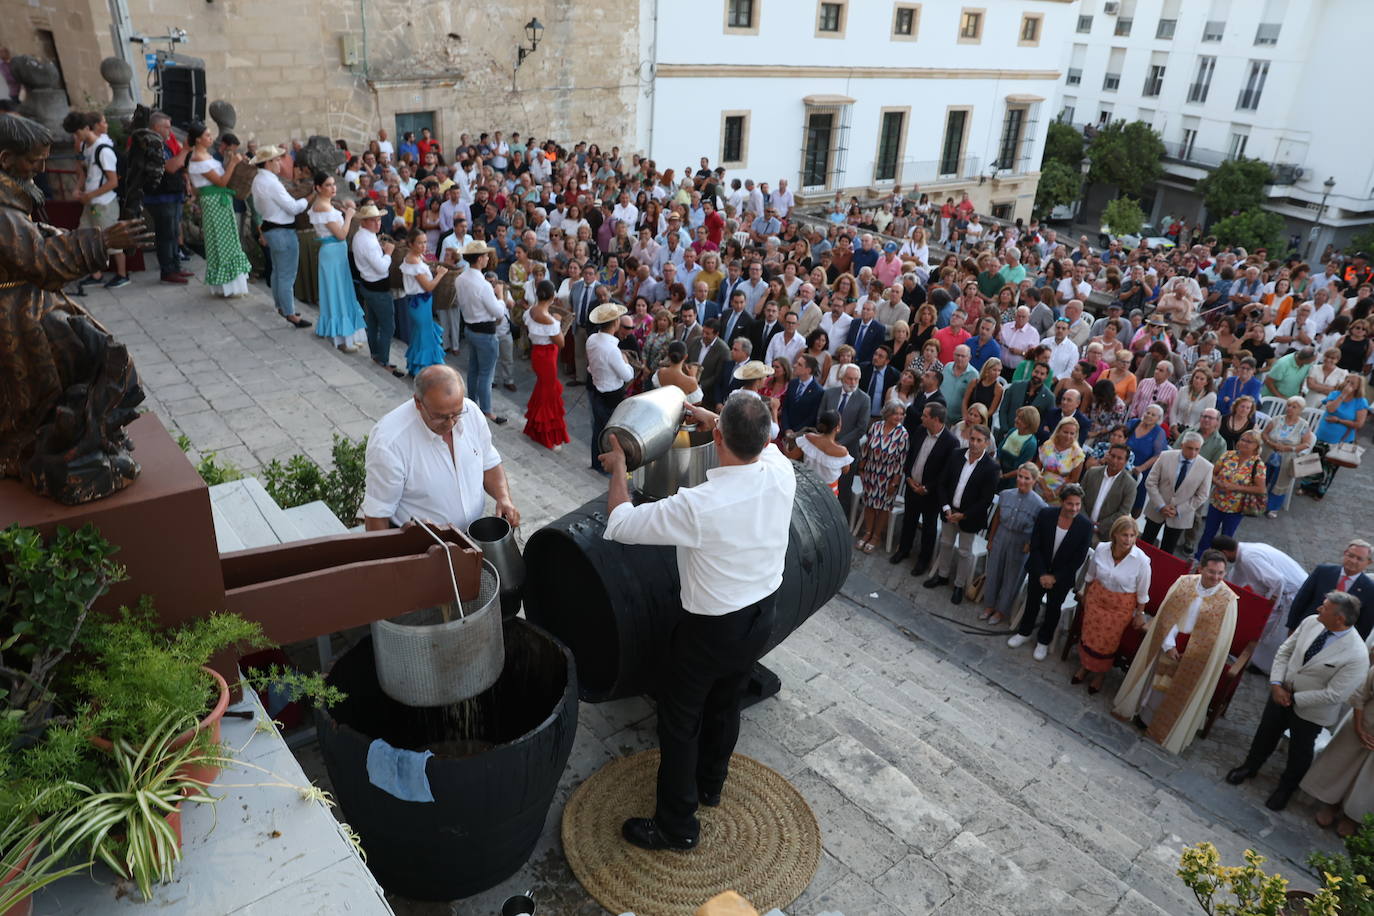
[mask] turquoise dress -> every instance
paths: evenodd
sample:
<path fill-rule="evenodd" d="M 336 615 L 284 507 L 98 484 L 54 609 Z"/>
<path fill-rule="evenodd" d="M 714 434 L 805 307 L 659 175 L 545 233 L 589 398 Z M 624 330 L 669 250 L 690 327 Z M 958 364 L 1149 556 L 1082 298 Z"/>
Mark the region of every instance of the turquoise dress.
<path fill-rule="evenodd" d="M 427 278 L 432 276 L 429 266 L 423 262 L 415 263 L 403 260 L 401 267 L 405 291 L 404 308 L 410 327 L 410 337 L 406 355 L 408 373 L 413 376 L 427 366 L 440 364 L 445 361 L 442 326 L 433 318 L 432 294 L 423 290 L 415 277 L 423 275 Z"/>
<path fill-rule="evenodd" d="M 365 328 L 365 319 L 354 288 L 345 240 L 336 238 L 329 232 L 326 223 L 342 221 L 342 214 L 332 209 L 329 213 L 310 212 L 310 220 L 320 238 L 317 274 L 319 313 L 315 334 L 345 345 L 353 345 L 359 332 Z"/>

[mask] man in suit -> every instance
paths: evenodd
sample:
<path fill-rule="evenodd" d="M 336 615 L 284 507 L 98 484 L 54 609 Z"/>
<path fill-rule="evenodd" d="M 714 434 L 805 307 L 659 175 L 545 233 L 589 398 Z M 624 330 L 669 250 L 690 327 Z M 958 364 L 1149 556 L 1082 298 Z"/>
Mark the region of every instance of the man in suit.
<path fill-rule="evenodd" d="M 679 316 L 679 323 L 673 334 L 673 339 L 682 342 L 688 349 L 689 354 L 702 335 L 702 325 L 698 323 L 696 307 L 689 301 L 682 306 Z"/>
<path fill-rule="evenodd" d="M 693 298 L 687 301 L 695 308 L 698 321 L 704 324 L 708 320 L 719 316 L 722 312 L 722 308 L 719 303 L 709 298 L 708 293 L 709 287 L 705 280 L 697 280 L 693 285 Z"/>
<path fill-rule="evenodd" d="M 736 377 L 735 372 L 749 362 L 752 350 L 752 344 L 747 337 L 740 337 L 729 344 L 730 361 L 725 365 L 717 382 L 716 401 L 719 409 L 731 393 L 742 386 L 742 380 Z"/>
<path fill-rule="evenodd" d="M 1153 545 L 1162 525 L 1164 531 L 1160 548 L 1167 553 L 1173 552 L 1180 535 L 1192 528 L 1195 514 L 1208 501 L 1211 492 L 1213 465 L 1200 455 L 1203 437 L 1194 430 L 1180 437 L 1179 448 L 1164 451 L 1150 469 L 1145 480 L 1146 496 L 1144 511 L 1147 521 L 1141 539 Z"/>
<path fill-rule="evenodd" d="M 887 339 L 887 328 L 876 320 L 876 308 L 871 300 L 866 300 L 861 308 L 859 320 L 850 323 L 846 335 L 845 342 L 856 349 L 855 362 L 862 363 L 871 361 L 874 350 Z"/>
<path fill-rule="evenodd" d="M 729 309 L 732 296 L 735 290 L 745 282 L 742 272 L 742 263 L 736 259 L 730 261 L 727 267 L 727 275 L 719 286 L 717 298 L 722 314 Z"/>
<path fill-rule="evenodd" d="M 715 403 L 714 398 L 719 386 L 721 377 L 729 360 L 729 349 L 719 335 L 719 321 L 712 319 L 702 326 L 702 333 L 694 345 L 688 345 L 688 361 L 700 367 L 698 383 L 703 393 L 703 403 L 708 402 Z"/>
<path fill-rule="evenodd" d="M 1351 694 L 1362 684 L 1369 670 L 1369 652 L 1354 626 L 1361 613 L 1359 601 L 1347 592 L 1333 590 L 1326 594 L 1315 615 L 1306 617 L 1278 650 L 1270 675 L 1270 694 L 1245 761 L 1226 774 L 1226 781 L 1235 786 L 1256 775 L 1274 750 L 1286 729 L 1290 735 L 1287 764 L 1265 806 L 1273 810 L 1283 810 L 1313 761 L 1315 739 L 1323 727 L 1334 728 L 1345 711 Z"/>
<path fill-rule="evenodd" d="M 729 301 L 729 308 L 721 317 L 723 336 L 728 345 L 732 345 L 736 339 L 741 338 L 750 339 L 752 344 L 751 334 L 753 323 L 746 310 L 746 299 L 743 290 L 737 290 L 731 297 Z"/>
<path fill-rule="evenodd" d="M 934 554 L 937 524 L 941 507 L 939 485 L 941 471 L 954 455 L 959 446 L 959 441 L 946 426 L 946 405 L 928 402 L 913 425 L 913 415 L 909 411 L 905 422 L 909 433 L 909 445 L 903 469 L 905 484 L 905 507 L 898 549 L 889 560 L 895 565 L 910 556 L 918 523 L 922 529 L 921 543 L 911 575 L 919 576 L 926 572 Z"/>
<path fill-rule="evenodd" d="M 778 319 L 778 307 L 776 303 L 768 303 L 764 308 L 763 314 L 760 319 L 754 322 L 749 332 L 750 338 L 753 344 L 753 353 L 758 354 L 761 359 L 765 357 L 769 346 L 774 336 L 782 332 L 784 326 Z"/>
<path fill-rule="evenodd" d="M 1038 364 L 1033 367 L 1029 378 L 1009 385 L 1005 390 L 998 410 L 1000 431 L 1006 432 L 1014 429 L 1014 420 L 1016 412 L 1024 406 L 1036 407 L 1040 416 L 1045 417 L 1053 409 L 1054 401 L 1052 392 L 1046 383 L 1049 372 L 1048 367 L 1042 364 Z"/>
<path fill-rule="evenodd" d="M 1081 446 L 1085 444 L 1091 424 L 1087 416 L 1078 409 L 1081 402 L 1081 394 L 1076 388 L 1066 388 L 1061 392 L 1058 405 L 1047 412 L 1041 414 L 1042 422 L 1036 436 L 1038 442 L 1043 443 L 1049 439 L 1058 425 L 1064 418 L 1073 417 L 1079 424 L 1078 440 Z"/>
<path fill-rule="evenodd" d="M 887 392 L 897 383 L 900 376 L 898 371 L 890 362 L 890 349 L 885 345 L 880 345 L 874 349 L 871 361 L 860 364 L 861 373 L 860 386 L 868 395 L 870 403 L 870 414 L 872 418 L 880 417 Z"/>
<path fill-rule="evenodd" d="M 583 267 L 580 278 L 571 283 L 569 289 L 569 307 L 573 314 L 573 327 L 575 346 L 575 365 L 574 378 L 567 383 L 572 386 L 585 385 L 587 377 L 587 365 L 586 344 L 588 335 L 596 331 L 590 321 L 590 312 L 600 304 L 596 292 L 597 283 L 596 268 L 589 260 Z"/>
<path fill-rule="evenodd" d="M 985 528 L 1000 478 L 1000 468 L 989 447 L 991 432 L 987 427 L 977 424 L 968 429 L 969 446 L 959 451 L 954 459 L 948 462 L 941 475 L 937 500 L 942 521 L 938 552 L 935 559 L 934 574 L 922 584 L 928 589 L 935 588 L 953 581 L 952 604 L 961 604 L 973 567 L 973 545 L 977 534 Z"/>
<path fill-rule="evenodd" d="M 1123 444 L 1116 444 L 1109 448 L 1103 464 L 1090 468 L 1082 477 L 1084 512 L 1094 524 L 1094 544 L 1107 539 L 1114 523 L 1123 516 L 1132 514 L 1132 509 L 1138 486 L 1138 480 L 1133 474 L 1125 469 L 1130 453 L 1129 447 Z"/>
<path fill-rule="evenodd" d="M 906 424 L 909 430 L 915 425 L 919 425 L 919 419 L 926 404 L 937 403 L 946 407 L 945 398 L 939 387 L 942 379 L 941 371 L 932 368 L 925 371 L 919 381 L 918 389 L 907 412 Z"/>
<path fill-rule="evenodd" d="M 814 377 L 819 371 L 819 365 L 815 357 L 805 353 L 797 357 L 793 365 L 794 378 L 789 384 L 780 408 L 779 425 L 783 432 L 793 432 L 815 424 L 824 390 Z"/>
<path fill-rule="evenodd" d="M 1018 631 L 1007 640 L 1009 648 L 1019 648 L 1031 639 L 1044 601 L 1044 618 L 1039 627 L 1033 658 L 1040 662 L 1047 657 L 1049 645 L 1058 626 L 1062 605 L 1091 546 L 1093 523 L 1081 513 L 1084 491 L 1076 484 L 1067 484 L 1060 490 L 1060 506 L 1043 508 L 1037 515 L 1032 531 L 1027 558 L 1028 581 L 1025 608 Z M 1056 529 L 1064 529 L 1063 539 L 1056 543 Z"/>
<path fill-rule="evenodd" d="M 1374 625 L 1374 583 L 1366 573 L 1371 561 L 1371 544 L 1361 539 L 1350 541 L 1344 552 L 1341 563 L 1321 564 L 1314 568 L 1294 597 L 1287 620 L 1287 626 L 1290 632 L 1294 631 L 1302 620 L 1316 612 L 1327 592 L 1334 589 L 1350 594 L 1360 603 L 1360 612 L 1354 625 L 1362 638 L 1368 638 Z"/>
<path fill-rule="evenodd" d="M 798 289 L 797 296 L 792 305 L 791 312 L 799 316 L 798 331 L 804 337 L 808 335 L 818 327 L 824 314 L 819 305 L 814 301 L 815 293 L 814 286 L 808 282 L 804 282 Z"/>
<path fill-rule="evenodd" d="M 854 363 L 845 365 L 839 375 L 839 386 L 825 390 L 821 402 L 820 413 L 833 410 L 840 414 L 841 422 L 837 442 L 846 448 L 854 460 L 838 480 L 839 496 L 842 505 L 847 513 L 852 499 L 852 480 L 860 449 L 860 440 L 865 433 L 870 415 L 870 402 L 867 394 L 860 386 L 860 370 Z"/>

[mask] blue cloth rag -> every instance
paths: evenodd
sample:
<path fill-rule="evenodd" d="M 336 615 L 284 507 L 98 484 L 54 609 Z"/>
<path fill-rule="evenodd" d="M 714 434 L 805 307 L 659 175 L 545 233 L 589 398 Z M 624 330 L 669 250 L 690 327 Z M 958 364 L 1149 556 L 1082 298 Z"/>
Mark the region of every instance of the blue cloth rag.
<path fill-rule="evenodd" d="M 396 748 L 381 739 L 376 739 L 368 746 L 367 765 L 369 781 L 375 786 L 401 800 L 415 802 L 435 802 L 426 773 L 426 763 L 434 754 L 430 751 L 412 751 Z"/>

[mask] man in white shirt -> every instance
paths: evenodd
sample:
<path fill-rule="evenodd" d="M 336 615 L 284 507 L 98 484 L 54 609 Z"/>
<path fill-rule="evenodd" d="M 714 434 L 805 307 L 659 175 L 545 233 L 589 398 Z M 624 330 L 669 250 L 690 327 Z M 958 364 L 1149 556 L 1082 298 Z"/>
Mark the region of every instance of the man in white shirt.
<path fill-rule="evenodd" d="M 367 531 L 384 530 L 418 519 L 432 525 L 448 525 L 463 530 L 485 514 L 485 494 L 495 500 L 495 513 L 516 527 L 521 517 L 512 501 L 501 460 L 492 443 L 490 430 L 474 402 L 467 399 L 463 379 L 455 369 L 442 364 L 425 367 L 416 378 L 414 397 L 386 414 L 374 427 L 367 438 L 365 495 L 362 507 Z"/>
<path fill-rule="evenodd" d="M 71 112 L 64 121 L 74 120 L 78 122 L 73 134 L 80 143 L 86 172 L 82 191 L 77 193 L 76 200 L 83 204 L 80 220 L 81 227 L 103 230 L 113 227 L 119 218 L 117 158 L 113 143 L 107 134 L 107 123 L 104 115 L 98 112 Z M 120 288 L 130 283 L 127 273 L 125 252 L 117 250 L 113 252 L 117 275 L 102 283 L 106 289 Z M 77 290 L 83 296 L 85 284 L 101 282 L 103 278 L 102 272 L 97 270 L 78 283 Z"/>
<path fill-rule="evenodd" d="M 635 372 L 629 361 L 629 355 L 619 347 L 620 317 L 626 314 L 625 306 L 615 303 L 606 303 L 593 308 L 589 320 L 596 330 L 587 338 L 586 351 L 590 383 L 588 389 L 592 418 L 591 453 L 591 469 L 614 478 L 602 464 L 600 442 L 602 432 L 616 406 L 623 400 L 625 386 L 634 378 Z"/>
<path fill-rule="evenodd" d="M 313 323 L 295 314 L 294 289 L 299 263 L 299 242 L 295 227 L 295 216 L 310 206 L 314 195 L 301 199 L 292 198 L 280 180 L 285 150 L 274 145 L 259 148 L 250 164 L 259 167 L 251 185 L 254 206 L 262 221 L 260 230 L 272 256 L 271 287 L 276 308 L 283 317 L 298 328 L 310 328 Z"/>
<path fill-rule="evenodd" d="M 369 348 L 373 361 L 387 369 L 396 377 L 403 377 L 404 373 L 390 362 L 390 348 L 394 332 L 395 306 L 390 290 L 389 277 L 391 258 L 395 246 L 392 242 L 380 243 L 377 234 L 380 229 L 382 213 L 370 200 L 354 214 L 358 227 L 351 244 L 354 261 L 361 279 L 361 299 L 366 323 Z"/>
<path fill-rule="evenodd" d="M 772 204 L 776 210 L 776 214 L 779 219 L 786 219 L 791 209 L 795 204 L 795 196 L 788 188 L 788 181 L 785 177 L 778 181 L 778 189 L 772 196 Z"/>
<path fill-rule="evenodd" d="M 625 223 L 632 232 L 639 218 L 638 208 L 632 203 L 629 193 L 622 191 L 617 204 L 612 213 L 612 221 Z"/>
<path fill-rule="evenodd" d="M 855 318 L 844 311 L 844 302 L 841 296 L 833 296 L 830 300 L 830 311 L 821 318 L 817 327 L 827 335 L 828 341 L 827 351 L 830 356 L 834 357 L 839 347 L 845 345 L 849 327 Z"/>
<path fill-rule="evenodd" d="M 1045 338 L 1042 343 L 1051 348 L 1050 367 L 1056 379 L 1069 377 L 1079 358 L 1079 349 L 1069 337 L 1069 319 L 1061 316 L 1055 323 L 1052 337 Z"/>
<path fill-rule="evenodd" d="M 658 501 L 634 505 L 629 494 L 624 453 L 614 437 L 601 458 L 611 475 L 605 538 L 621 543 L 675 546 L 685 615 L 675 628 L 668 657 L 661 661 L 663 690 L 658 694 L 658 733 L 661 752 L 654 817 L 627 819 L 621 832 L 629 843 L 650 850 L 695 848 L 699 838 L 698 805 L 718 806 L 739 730 L 739 706 L 753 664 L 763 652 L 772 629 L 775 594 L 781 583 L 789 534 L 796 483 L 793 466 L 769 441 L 772 417 L 762 399 L 745 392 L 730 396 L 719 416 L 695 406 L 687 407 L 699 428 L 712 430 L 720 466 L 708 472 L 706 482 Z"/>
<path fill-rule="evenodd" d="M 652 275 L 661 280 L 664 276 L 664 265 L 670 263 L 680 267 L 683 262 L 683 249 L 677 235 L 669 233 L 665 239 L 665 243 L 656 251 L 652 265 Z"/>
<path fill-rule="evenodd" d="M 389 161 L 394 159 L 395 150 L 393 145 L 389 139 L 386 129 L 384 128 L 378 130 L 378 147 L 381 154 L 385 161 Z"/>
<path fill-rule="evenodd" d="M 1018 306 L 1014 314 L 1013 321 L 1003 324 L 1000 330 L 999 341 L 1001 345 L 1004 374 L 1010 377 L 1010 373 L 1025 359 L 1030 350 L 1039 344 L 1041 338 L 1034 327 L 1029 324 L 1030 312 L 1029 306 Z"/>
<path fill-rule="evenodd" d="M 798 331 L 798 316 L 790 311 L 783 319 L 783 325 L 784 329 L 781 333 L 773 335 L 767 346 L 765 362 L 771 366 L 775 358 L 783 358 L 786 362 L 790 366 L 805 347 L 805 340 Z"/>
<path fill-rule="evenodd" d="M 1072 299 L 1087 301 L 1092 291 L 1092 286 L 1087 280 L 1087 265 L 1078 262 L 1073 269 L 1073 276 L 1063 278 L 1059 283 L 1056 289 L 1059 299 L 1066 302 Z"/>
<path fill-rule="evenodd" d="M 491 389 L 500 347 L 497 335 L 499 323 L 507 317 L 507 308 L 501 293 L 485 278 L 484 273 L 495 251 L 482 242 L 474 241 L 464 248 L 462 253 L 467 265 L 454 284 L 456 303 L 464 321 L 465 335 L 470 345 L 467 385 L 487 419 L 502 426 L 507 418 L 492 413 Z"/>

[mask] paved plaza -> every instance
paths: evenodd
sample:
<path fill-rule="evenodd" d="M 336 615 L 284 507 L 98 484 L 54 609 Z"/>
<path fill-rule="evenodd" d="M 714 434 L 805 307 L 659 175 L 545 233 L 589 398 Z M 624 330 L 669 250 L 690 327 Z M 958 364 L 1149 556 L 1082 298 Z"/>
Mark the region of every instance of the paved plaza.
<path fill-rule="evenodd" d="M 1068 684 L 1075 662 L 1032 662 L 1029 648 L 1012 652 L 1000 636 L 970 633 L 979 606 L 947 604 L 948 589 L 931 592 L 883 555 L 858 555 L 845 589 L 764 660 L 784 681 L 781 694 L 748 710 L 739 750 L 784 773 L 809 800 L 821 825 L 825 851 L 817 875 L 790 913 L 902 914 L 945 913 L 1147 914 L 1196 912 L 1196 903 L 1173 874 L 1182 845 L 1210 839 L 1233 865 L 1247 846 L 1258 849 L 1299 888 L 1315 886 L 1303 863 L 1310 849 L 1337 847 L 1335 836 L 1312 823 L 1313 803 L 1303 795 L 1279 815 L 1263 806 L 1281 765 L 1276 757 L 1260 777 L 1239 788 L 1224 785 L 1222 775 L 1241 760 L 1264 700 L 1264 678 L 1248 674 L 1226 718 L 1178 757 L 1165 754 L 1107 712 L 1122 672 L 1114 672 L 1096 698 Z M 121 291 L 94 290 L 83 302 L 132 351 L 154 410 L 173 431 L 249 472 L 299 451 L 327 464 L 332 434 L 365 435 L 375 420 L 409 396 L 409 385 L 373 365 L 364 353 L 349 356 L 277 316 L 261 283 L 244 300 L 214 300 L 197 280 L 188 287 L 161 286 L 146 272 Z M 546 914 L 601 914 L 569 872 L 557 841 L 562 804 L 575 787 L 613 757 L 655 746 L 654 708 L 641 698 L 581 707 L 578 739 L 541 841 L 528 865 L 504 885 L 452 906 L 393 900 L 399 914 L 494 914 L 506 895 L 533 887 Z M 587 469 L 589 416 L 583 388 L 565 389 L 572 444 L 552 454 L 520 433 L 532 379 L 526 363 L 517 363 L 519 392 L 494 391 L 496 410 L 512 420 L 493 431 L 528 533 L 606 490 L 604 479 Z M 1278 520 L 1245 519 L 1238 537 L 1274 543 L 1305 566 L 1336 559 L 1352 534 L 1369 535 L 1367 508 L 1374 504 L 1374 472 L 1343 471 L 1323 504 L 1300 497 Z M 323 770 L 307 756 L 306 769 L 323 781 Z"/>

